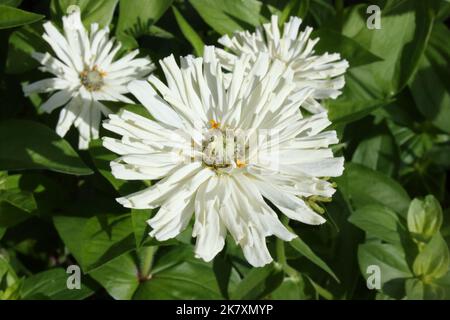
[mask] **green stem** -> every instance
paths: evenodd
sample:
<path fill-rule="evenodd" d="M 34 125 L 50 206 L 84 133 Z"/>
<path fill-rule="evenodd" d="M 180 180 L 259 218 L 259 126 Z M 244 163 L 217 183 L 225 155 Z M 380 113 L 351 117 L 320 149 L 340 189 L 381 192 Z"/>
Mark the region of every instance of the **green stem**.
<path fill-rule="evenodd" d="M 149 247 L 144 247 L 140 249 L 139 253 L 140 263 L 140 270 L 141 278 L 147 280 L 151 277 L 151 272 L 154 254 L 155 252 L 155 247 L 151 246 L 147 246 Z"/>

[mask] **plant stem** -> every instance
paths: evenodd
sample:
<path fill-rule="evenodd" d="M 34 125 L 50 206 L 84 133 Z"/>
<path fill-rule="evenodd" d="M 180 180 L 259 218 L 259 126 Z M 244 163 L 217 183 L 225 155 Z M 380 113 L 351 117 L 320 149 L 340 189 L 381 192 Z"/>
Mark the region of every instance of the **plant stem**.
<path fill-rule="evenodd" d="M 140 249 L 139 253 L 140 263 L 140 271 L 141 279 L 144 280 L 148 280 L 151 276 L 151 272 L 154 254 L 156 249 L 152 246 L 147 246 L 149 247 L 144 247 Z"/>

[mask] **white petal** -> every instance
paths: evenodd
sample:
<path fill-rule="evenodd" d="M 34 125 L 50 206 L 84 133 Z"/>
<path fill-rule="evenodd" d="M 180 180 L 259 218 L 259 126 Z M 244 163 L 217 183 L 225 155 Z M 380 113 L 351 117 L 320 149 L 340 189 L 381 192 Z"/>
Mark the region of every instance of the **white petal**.
<path fill-rule="evenodd" d="M 56 129 L 56 133 L 62 137 L 64 137 L 78 116 L 82 107 L 82 103 L 79 99 L 75 97 L 68 103 L 66 107 L 61 110 L 59 117 L 58 123 Z"/>
<path fill-rule="evenodd" d="M 326 221 L 323 217 L 316 213 L 304 203 L 301 199 L 290 194 L 284 192 L 273 185 L 255 180 L 256 184 L 263 196 L 273 203 L 276 206 L 287 216 L 292 219 L 308 224 L 315 225 L 322 224 Z"/>
<path fill-rule="evenodd" d="M 40 106 L 40 109 L 44 112 L 50 113 L 55 109 L 64 105 L 72 98 L 72 93 L 64 90 L 63 90 L 54 94 L 45 102 Z"/>
<path fill-rule="evenodd" d="M 135 80 L 128 85 L 128 88 L 133 95 L 139 100 L 155 119 L 173 127 L 178 128 L 182 126 L 181 120 L 177 114 L 158 96 L 156 92 L 147 81 Z"/>

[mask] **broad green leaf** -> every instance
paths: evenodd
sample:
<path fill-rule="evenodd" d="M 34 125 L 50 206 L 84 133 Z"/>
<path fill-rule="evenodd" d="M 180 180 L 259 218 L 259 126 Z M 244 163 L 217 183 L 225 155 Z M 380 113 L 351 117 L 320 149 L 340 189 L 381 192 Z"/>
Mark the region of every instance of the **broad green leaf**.
<path fill-rule="evenodd" d="M 345 36 L 336 31 L 324 28 L 325 29 L 320 29 L 312 33 L 311 38 L 320 38 L 319 42 L 316 44 L 315 49 L 316 53 L 334 52 L 339 53 L 343 59 L 345 59 L 349 62 L 350 68 L 352 68 L 382 60 L 383 59 L 375 55 L 362 46 L 357 42 L 352 39 Z"/>
<path fill-rule="evenodd" d="M 360 143 L 353 154 L 352 162 L 363 165 L 371 169 L 385 173 L 387 175 L 391 176 L 396 168 L 397 149 L 396 148 L 395 142 L 392 136 L 388 134 L 379 134 L 364 140 Z"/>
<path fill-rule="evenodd" d="M 432 195 L 428 195 L 422 200 L 416 198 L 411 203 L 408 211 L 407 220 L 408 229 L 418 240 L 427 241 L 433 237 L 441 229 L 443 218 L 442 208 L 436 198 Z"/>
<path fill-rule="evenodd" d="M 375 84 L 374 85 L 372 75 L 362 70 L 363 66 L 361 66 L 347 70 L 345 77 L 346 82 L 341 95 L 336 100 L 329 99 L 323 102 L 328 109 L 330 122 L 332 120 L 333 125 L 349 123 L 360 119 L 368 115 L 377 109 L 391 102 L 390 98 L 377 96 Z M 365 78 L 365 81 L 360 80 Z"/>
<path fill-rule="evenodd" d="M 424 277 L 430 279 L 438 279 L 448 273 L 450 265 L 450 253 L 445 240 L 440 233 L 436 233 L 417 256 L 413 264 L 413 270 L 415 275 Z"/>
<path fill-rule="evenodd" d="M 161 17 L 172 4 L 173 0 L 120 0 L 119 9 L 119 16 L 116 34 L 126 33 L 135 37 L 138 37 L 149 33 L 150 29 Z"/>
<path fill-rule="evenodd" d="M 285 278 L 280 286 L 274 291 L 270 295 L 271 298 L 277 300 L 308 300 L 312 298 L 312 290 L 308 288 L 308 282 L 301 276 L 297 279 Z"/>
<path fill-rule="evenodd" d="M 70 274 L 67 274 L 65 270 L 61 268 L 55 268 L 57 269 L 48 270 L 31 276 L 25 279 L 21 292 L 21 299 L 34 299 L 41 300 L 45 298 L 53 300 L 81 300 L 88 297 L 94 293 L 92 289 L 87 285 L 83 278 L 81 278 L 81 289 L 68 289 L 67 284 L 67 280 Z"/>
<path fill-rule="evenodd" d="M 84 226 L 81 239 L 83 242 L 82 255 L 82 259 L 84 266 L 84 271 L 89 272 L 100 266 L 110 260 L 122 254 L 135 248 L 136 241 L 135 240 L 130 214 L 120 215 L 121 216 L 105 215 L 98 215 L 89 219 Z"/>
<path fill-rule="evenodd" d="M 11 227 L 33 216 L 37 208 L 35 200 L 32 193 L 20 190 L 21 189 L 10 189 L 0 191 L 0 228 L 6 228 Z"/>
<path fill-rule="evenodd" d="M 161 259 L 156 261 L 153 267 L 150 279 L 141 283 L 133 298 L 134 300 L 165 299 L 189 299 L 206 299 L 210 300 L 223 299 L 213 271 L 211 265 L 200 260 L 192 257 L 193 248 L 188 246 L 186 255 L 189 256 L 180 261 L 166 265 L 167 260 L 173 261 L 173 257 L 169 259 Z M 179 254 L 180 250 L 176 250 Z"/>
<path fill-rule="evenodd" d="M 390 209 L 381 205 L 375 204 L 364 206 L 359 208 L 353 212 L 349 219 L 350 222 L 362 229 L 369 235 L 373 236 L 389 243 L 399 245 L 401 244 L 402 236 L 406 236 L 406 228 L 400 220 L 397 214 Z"/>
<path fill-rule="evenodd" d="M 349 69 L 346 74 L 346 85 L 341 96 L 334 100 L 325 101 L 330 113 L 330 119 L 334 122 L 348 122 L 356 120 L 368 114 L 379 107 L 388 104 L 392 99 L 408 82 L 414 74 L 425 49 L 431 29 L 433 20 L 428 11 L 428 4 L 424 1 L 405 0 L 397 2 L 386 2 L 386 6 L 381 11 L 381 29 L 368 29 L 366 23 L 368 17 L 365 11 L 368 5 L 359 5 L 351 7 L 345 12 L 343 21 L 342 34 L 354 40 L 373 54 L 384 59 L 383 60 Z"/>
<path fill-rule="evenodd" d="M 48 46 L 42 38 L 43 30 L 42 25 L 34 24 L 21 27 L 21 28 L 13 32 L 9 38 L 8 52 L 5 69 L 6 73 L 15 74 L 23 73 L 35 68 L 40 64 L 30 56 L 34 52 L 44 52 L 48 51 Z"/>
<path fill-rule="evenodd" d="M 131 216 L 132 224 L 136 243 L 136 247 L 140 247 L 149 236 L 149 227 L 147 222 L 150 218 L 152 214 L 152 210 L 148 209 L 132 209 Z"/>
<path fill-rule="evenodd" d="M 139 286 L 140 282 L 138 276 L 139 271 L 136 262 L 136 256 L 132 253 L 125 253 L 94 270 L 90 274 L 96 281 L 100 283 L 113 298 L 117 300 L 128 300 L 132 299 L 134 293 Z"/>
<path fill-rule="evenodd" d="M 368 29 L 366 22 L 367 18 L 366 5 L 361 5 L 350 8 L 346 15 L 343 27 L 343 34 L 358 42 L 374 54 L 384 59 L 366 66 L 365 72 L 371 73 L 371 78 L 359 78 L 365 82 L 375 83 L 378 90 L 374 92 L 379 97 L 385 97 L 392 96 L 402 89 L 417 69 L 419 61 L 425 49 L 432 26 L 432 17 L 428 10 L 428 4 L 422 1 L 405 0 L 396 2 L 387 2 L 385 6 L 381 11 L 381 29 Z"/>
<path fill-rule="evenodd" d="M 101 266 L 107 262 L 135 248 L 136 246 L 130 214 L 122 215 L 98 215 L 90 218 L 65 216 L 57 216 L 53 218 L 55 226 L 60 236 L 65 244 L 81 266 L 84 272 L 90 272 Z"/>
<path fill-rule="evenodd" d="M 358 257 L 361 273 L 366 279 L 371 275 L 368 271 L 368 266 L 376 266 L 380 268 L 380 274 L 381 278 L 380 281 L 382 285 L 382 290 L 384 289 L 384 285 L 392 280 L 399 279 L 403 279 L 412 277 L 412 274 L 408 266 L 404 252 L 400 248 L 400 247 L 389 244 L 375 243 L 366 243 L 359 246 L 358 251 Z"/>
<path fill-rule="evenodd" d="M 68 249 L 70 253 L 74 256 L 78 263 L 84 269 L 84 263 L 82 260 L 82 253 L 84 244 L 82 239 L 83 231 L 84 227 L 89 219 L 85 217 L 59 216 L 53 217 L 53 222 L 58 233 L 64 244 Z"/>
<path fill-rule="evenodd" d="M 306 258 L 315 264 L 319 267 L 326 272 L 338 282 L 340 281 L 331 269 L 321 258 L 316 255 L 313 251 L 304 241 L 299 238 L 301 237 L 298 237 L 289 242 L 289 243 L 292 247 L 300 253 Z"/>
<path fill-rule="evenodd" d="M 42 15 L 29 12 L 16 8 L 6 5 L 0 4 L 0 29 L 12 28 L 32 23 L 40 20 L 45 17 Z"/>
<path fill-rule="evenodd" d="M 409 196 L 399 183 L 383 174 L 355 163 L 347 163 L 343 176 L 336 179 L 338 183 L 338 187 L 346 196 L 356 209 L 369 204 L 380 204 L 389 208 L 405 217 L 409 206 L 410 200 Z"/>
<path fill-rule="evenodd" d="M 215 275 L 221 292 L 224 297 L 228 299 L 229 298 L 230 284 L 230 278 L 234 269 L 233 268 L 230 257 L 223 251 L 214 258 L 213 263 L 213 270 Z M 235 289 L 231 288 L 231 291 Z"/>
<path fill-rule="evenodd" d="M 240 30 L 251 29 L 256 26 L 260 25 L 261 19 L 260 14 L 262 6 L 261 2 L 254 0 L 229 0 L 225 1 L 207 0 L 188 0 L 191 4 L 207 24 L 220 34 L 231 34 L 236 31 Z"/>
<path fill-rule="evenodd" d="M 259 299 L 264 297 L 276 289 L 282 283 L 284 275 L 282 268 L 274 263 L 272 263 L 260 268 L 256 268 L 252 269 L 238 285 L 234 288 L 229 297 L 234 300 L 247 299 Z"/>
<path fill-rule="evenodd" d="M 198 56 L 202 56 L 204 44 L 202 40 L 195 30 L 189 24 L 178 10 L 173 5 L 172 9 L 177 22 L 179 27 L 186 39 L 187 39 L 194 49 L 195 54 Z"/>
<path fill-rule="evenodd" d="M 89 0 L 52 0 L 50 6 L 52 17 L 56 20 L 60 20 L 61 17 L 68 14 L 68 10 L 71 6 L 75 5 L 79 7 L 81 12 L 81 17 L 83 22 L 85 26 L 89 26 L 93 23 L 98 23 L 102 27 L 109 26 L 113 17 L 114 11 L 117 4 L 119 0 L 97 0 L 93 1 Z"/>
<path fill-rule="evenodd" d="M 68 142 L 58 136 L 54 131 L 39 123 L 27 120 L 7 120 L 0 122 L 0 150 L 2 150 L 0 157 L 0 170 L 46 169 L 63 173 L 79 175 L 87 175 L 92 173 L 92 170 L 83 163 Z"/>
<path fill-rule="evenodd" d="M 420 112 L 437 127 L 445 132 L 450 133 L 450 87 L 448 79 L 450 78 L 450 32 L 444 24 L 436 24 L 433 29 L 425 54 L 420 61 L 419 68 L 414 78 L 411 80 L 410 85 L 412 95 Z"/>

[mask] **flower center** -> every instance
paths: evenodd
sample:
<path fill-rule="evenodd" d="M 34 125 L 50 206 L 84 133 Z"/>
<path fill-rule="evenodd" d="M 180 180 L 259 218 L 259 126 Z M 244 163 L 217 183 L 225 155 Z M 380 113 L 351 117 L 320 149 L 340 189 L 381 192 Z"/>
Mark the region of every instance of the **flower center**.
<path fill-rule="evenodd" d="M 106 73 L 98 70 L 97 66 L 95 66 L 91 69 L 86 69 L 80 73 L 80 79 L 83 86 L 89 91 L 96 91 L 100 90 L 103 85 L 104 84 L 103 79 L 106 74 Z"/>
<path fill-rule="evenodd" d="M 203 136 L 202 146 L 203 156 L 203 161 L 206 165 L 216 169 L 227 168 L 242 168 L 246 166 L 246 154 L 248 151 L 246 144 L 244 135 L 239 130 L 235 130 L 228 128 L 221 128 L 219 123 L 218 123 L 211 119 L 211 127 Z"/>

